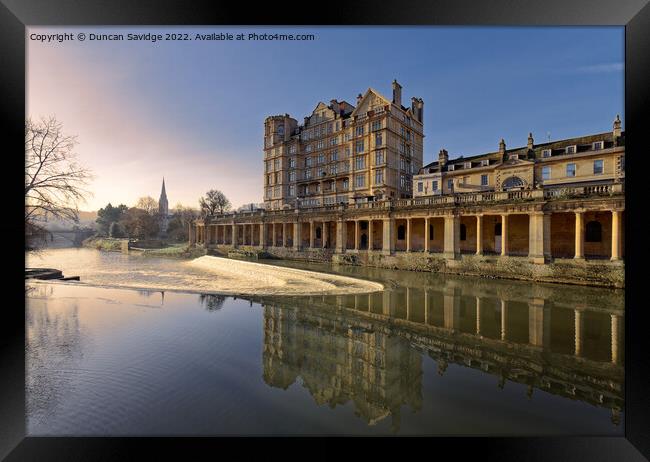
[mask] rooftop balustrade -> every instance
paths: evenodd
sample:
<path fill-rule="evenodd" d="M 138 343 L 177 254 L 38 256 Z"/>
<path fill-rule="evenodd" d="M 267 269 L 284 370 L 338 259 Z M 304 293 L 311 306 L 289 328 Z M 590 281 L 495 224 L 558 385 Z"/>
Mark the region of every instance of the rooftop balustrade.
<path fill-rule="evenodd" d="M 415 207 L 448 206 L 504 202 L 557 200 L 561 199 L 600 196 L 608 196 L 624 194 L 624 183 L 610 183 L 598 185 L 576 186 L 556 187 L 541 189 L 526 189 L 522 190 L 458 193 L 430 196 L 424 196 L 406 199 L 392 199 L 354 203 L 338 203 L 315 206 L 303 205 L 283 209 L 258 211 L 231 212 L 216 216 L 212 219 L 220 219 L 240 217 L 257 217 L 263 214 L 286 215 L 294 214 L 298 211 L 302 213 L 321 213 L 335 211 L 374 209 L 397 209 Z"/>

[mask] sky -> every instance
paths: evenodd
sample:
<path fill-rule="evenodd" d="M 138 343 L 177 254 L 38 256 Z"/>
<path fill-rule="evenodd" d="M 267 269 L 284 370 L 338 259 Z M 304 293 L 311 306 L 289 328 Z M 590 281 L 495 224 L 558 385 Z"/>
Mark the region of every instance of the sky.
<path fill-rule="evenodd" d="M 210 189 L 221 189 L 235 206 L 262 201 L 263 163 L 263 123 L 266 116 L 288 113 L 301 123 L 319 103 L 336 99 L 355 103 L 357 95 L 371 87 L 390 99 L 393 78 L 401 84 L 403 105 L 409 106 L 412 95 L 424 99 L 424 163 L 436 160 L 439 149 L 446 148 L 451 158 L 496 151 L 501 137 L 509 147 L 525 146 L 529 131 L 537 142 L 609 131 L 617 113 L 624 121 L 624 27 L 213 27 L 29 27 L 27 31 L 27 115 L 33 119 L 55 115 L 67 134 L 76 135 L 78 160 L 93 171 L 92 196 L 79 208 L 94 211 L 108 203 L 134 205 L 139 197 L 150 195 L 158 200 L 163 176 L 170 205 L 198 206 L 198 199 Z M 90 41 L 89 34 L 173 34 L 244 33 L 314 34 L 315 41 L 230 40 L 212 41 Z M 45 41 L 31 40 L 32 34 L 85 33 L 87 40 Z"/>

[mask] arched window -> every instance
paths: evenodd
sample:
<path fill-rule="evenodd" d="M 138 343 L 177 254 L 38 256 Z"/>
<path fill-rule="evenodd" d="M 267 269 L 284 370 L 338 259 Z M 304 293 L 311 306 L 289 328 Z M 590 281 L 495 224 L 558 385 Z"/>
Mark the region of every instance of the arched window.
<path fill-rule="evenodd" d="M 585 237 L 585 242 L 602 242 L 602 225 L 597 221 L 591 221 L 586 224 Z"/>
<path fill-rule="evenodd" d="M 321 239 L 321 228 L 319 227 L 317 227 L 315 231 L 317 232 L 315 232 L 316 236 L 316 239 Z"/>
<path fill-rule="evenodd" d="M 503 189 L 509 189 L 522 188 L 524 187 L 524 183 L 522 179 L 516 176 L 512 176 L 508 178 L 503 182 Z"/>
<path fill-rule="evenodd" d="M 465 224 L 461 224 L 460 227 L 460 239 L 461 241 L 465 241 L 466 239 L 466 226 Z"/>
<path fill-rule="evenodd" d="M 404 225 L 400 225 L 399 227 L 398 225 L 397 235 L 397 239 L 400 240 L 404 240 L 405 238 L 405 227 Z"/>

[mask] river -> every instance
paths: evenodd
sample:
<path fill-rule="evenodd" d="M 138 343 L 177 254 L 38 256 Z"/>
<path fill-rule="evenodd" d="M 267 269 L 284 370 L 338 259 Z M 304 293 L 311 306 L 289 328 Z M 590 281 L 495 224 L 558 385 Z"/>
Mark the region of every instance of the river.
<path fill-rule="evenodd" d="M 84 249 L 51 249 L 27 258 L 27 265 L 62 269 L 66 276 L 80 275 L 81 282 L 29 282 L 26 307 L 27 419 L 28 435 L 297 435 L 301 434 L 472 435 L 624 435 L 624 292 L 619 290 L 486 279 L 346 266 L 269 260 L 264 268 L 224 259 L 190 262 Z"/>

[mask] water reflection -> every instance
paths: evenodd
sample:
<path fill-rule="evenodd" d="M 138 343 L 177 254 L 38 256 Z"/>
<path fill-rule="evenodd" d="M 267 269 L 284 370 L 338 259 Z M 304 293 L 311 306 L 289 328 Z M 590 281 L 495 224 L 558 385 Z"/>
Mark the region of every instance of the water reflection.
<path fill-rule="evenodd" d="M 276 261 L 272 263 L 380 281 L 387 290 L 357 295 L 242 297 L 191 294 L 168 291 L 111 289 L 73 283 L 35 283 L 27 295 L 27 367 L 28 431 L 37 435 L 383 434 L 387 433 L 455 435 L 622 434 L 624 369 L 624 291 L 363 268 Z M 111 268 L 112 274 L 127 273 L 130 264 L 140 264 L 141 258 Z M 175 275 L 174 261 L 162 262 L 165 278 Z M 153 278 L 156 262 L 146 261 Z"/>
<path fill-rule="evenodd" d="M 220 310 L 223 306 L 227 296 L 220 295 L 208 294 L 200 294 L 199 297 L 200 305 L 204 306 L 207 311 L 215 311 Z"/>
<path fill-rule="evenodd" d="M 261 300 L 264 305 L 264 381 L 271 386 L 285 389 L 300 378 L 318 403 L 333 406 L 353 402 L 358 415 L 371 425 L 387 418 L 391 418 L 393 431 L 399 430 L 400 406 L 404 404 L 416 412 L 422 405 L 422 355 L 427 355 L 436 361 L 439 375 L 443 376 L 450 362 L 495 376 L 495 387 L 504 388 L 508 381 L 526 385 L 526 396 L 534 400 L 535 389 L 611 410 L 612 423 L 619 426 L 623 404 L 623 316 L 621 292 L 605 291 L 590 303 L 576 300 L 583 288 L 574 288 L 572 297 L 562 286 L 550 287 L 530 285 L 495 284 L 484 281 L 468 282 L 444 277 L 436 288 L 398 287 L 378 293 L 361 295 L 305 297 L 280 300 L 268 298 Z"/>

